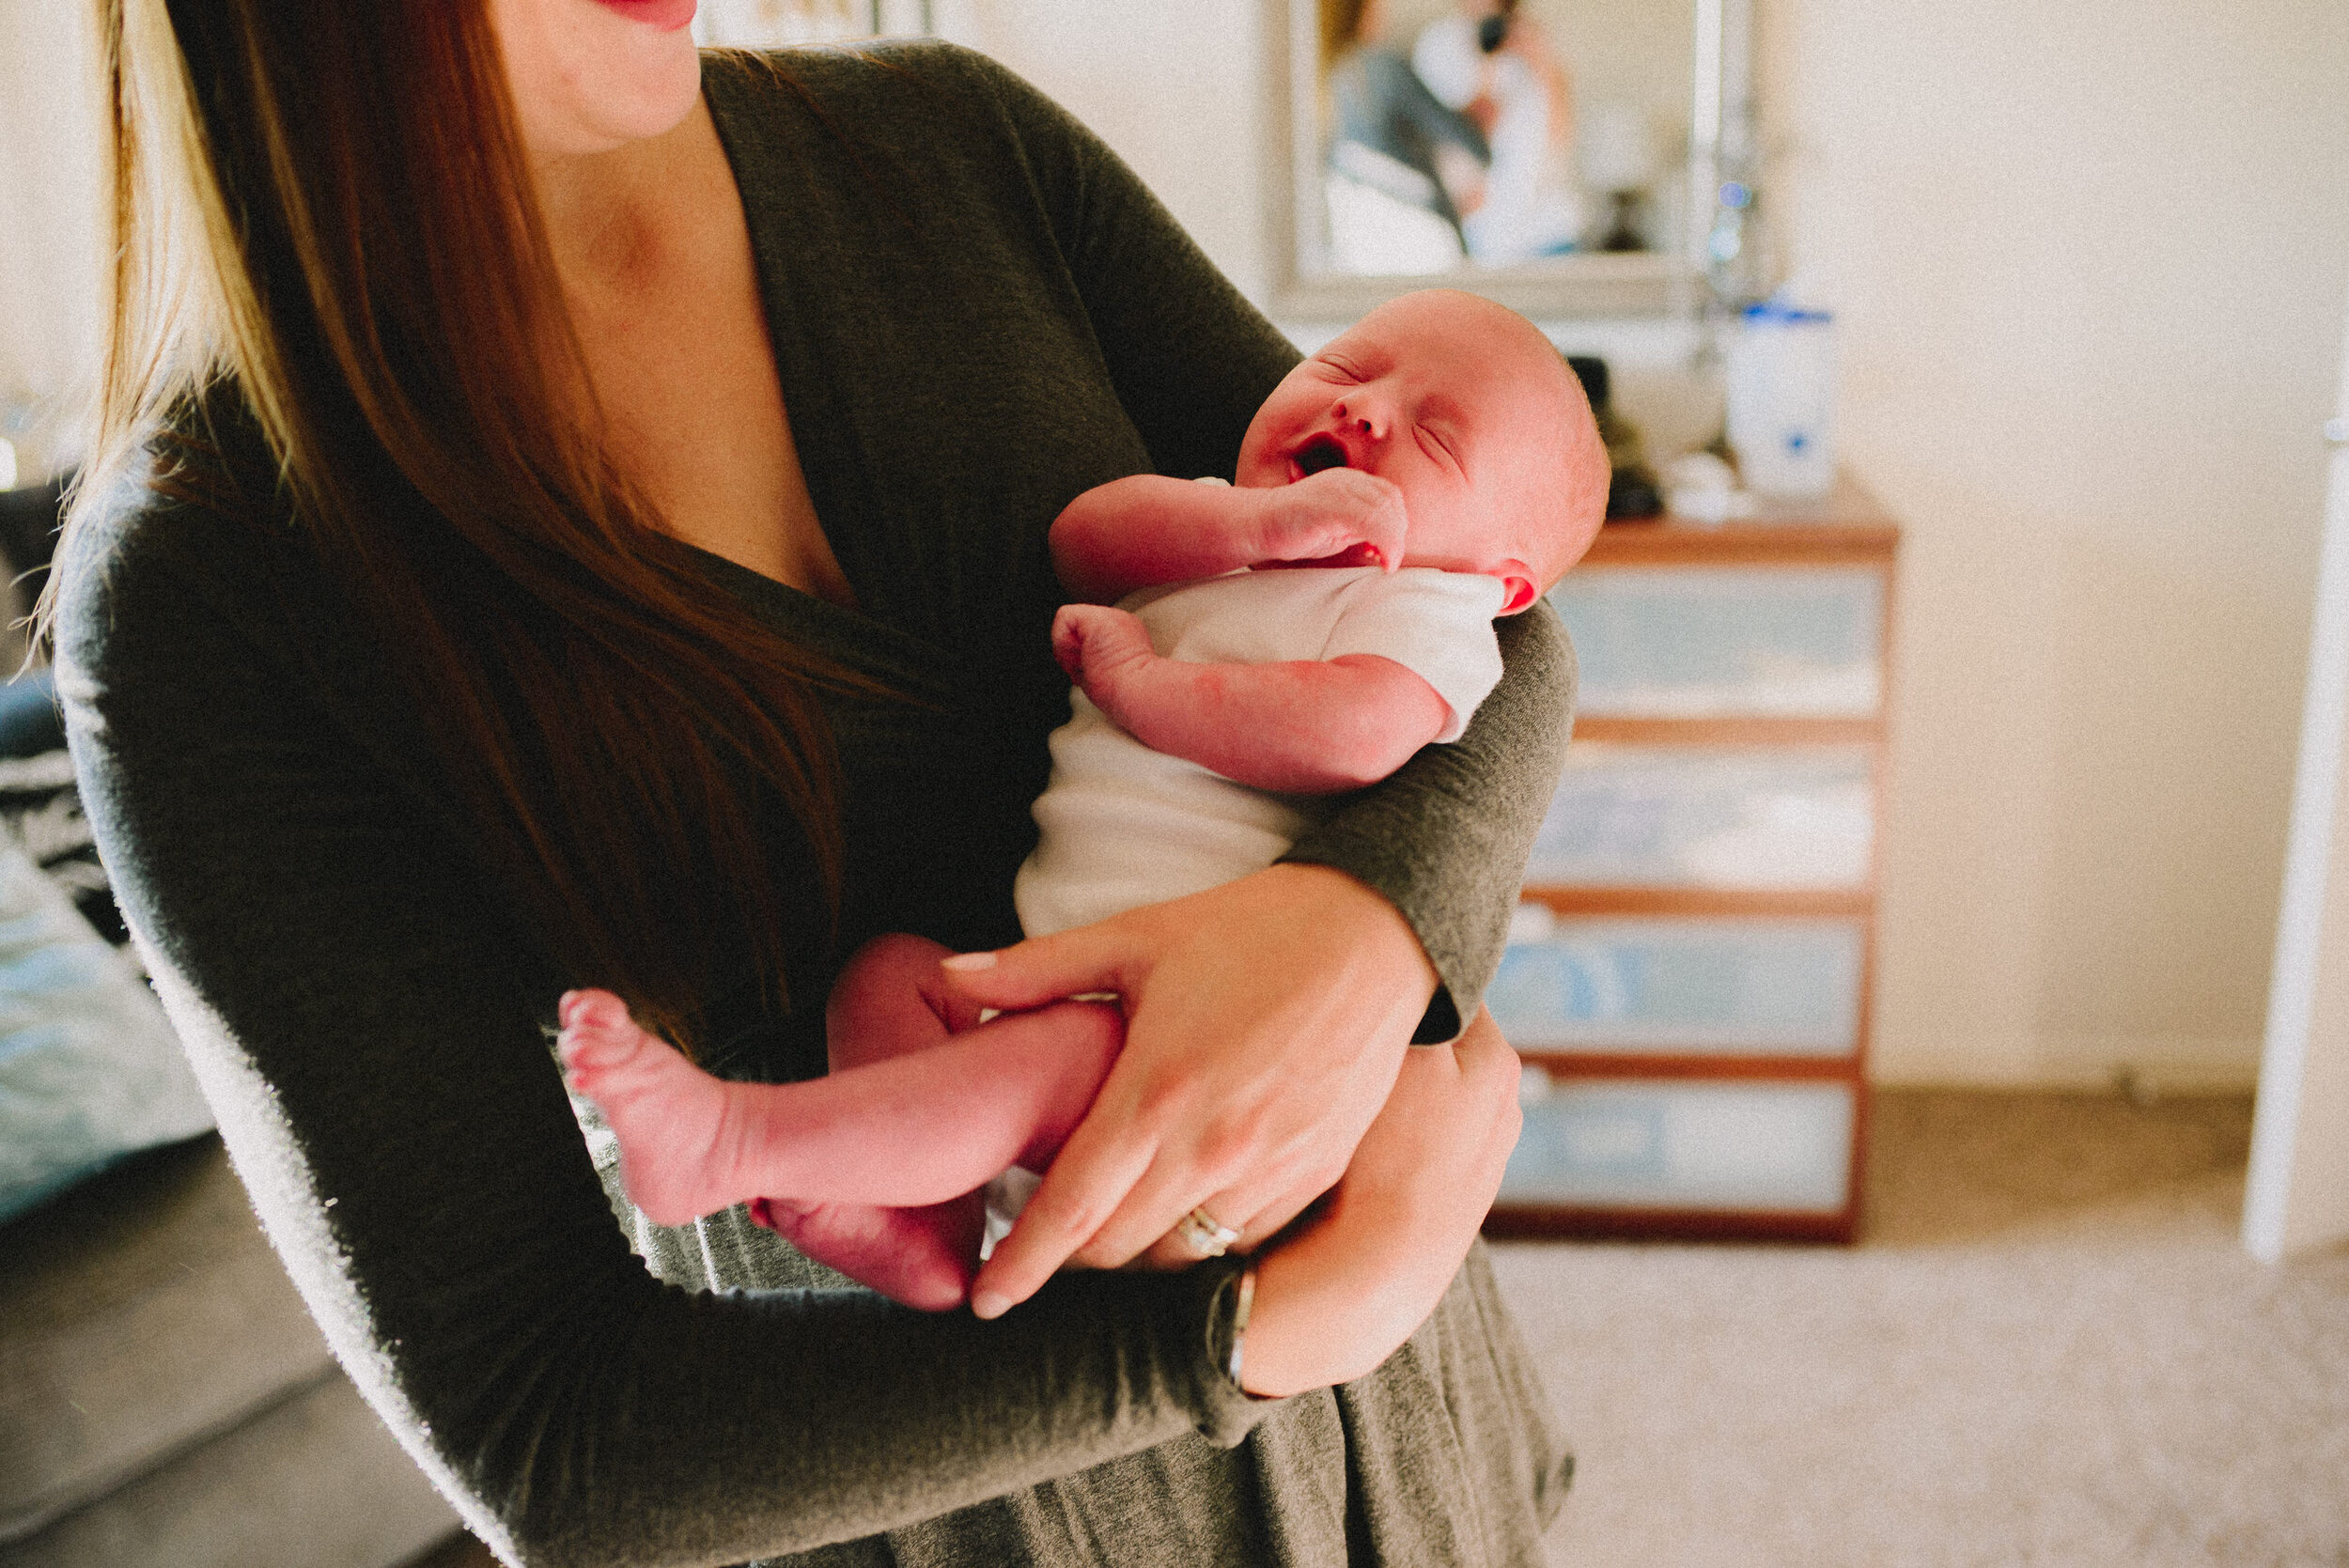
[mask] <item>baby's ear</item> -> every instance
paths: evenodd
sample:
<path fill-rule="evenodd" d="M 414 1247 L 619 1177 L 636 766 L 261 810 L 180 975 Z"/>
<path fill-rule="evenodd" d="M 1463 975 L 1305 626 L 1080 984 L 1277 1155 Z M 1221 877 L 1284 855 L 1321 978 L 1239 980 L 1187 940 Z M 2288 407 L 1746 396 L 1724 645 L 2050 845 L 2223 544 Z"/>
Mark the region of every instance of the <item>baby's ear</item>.
<path fill-rule="evenodd" d="M 1539 596 L 1539 587 L 1531 576 L 1531 568 L 1522 563 L 1512 560 L 1501 563 L 1496 573 L 1505 585 L 1504 600 L 1496 614 L 1502 616 L 1514 615 L 1527 609 Z"/>

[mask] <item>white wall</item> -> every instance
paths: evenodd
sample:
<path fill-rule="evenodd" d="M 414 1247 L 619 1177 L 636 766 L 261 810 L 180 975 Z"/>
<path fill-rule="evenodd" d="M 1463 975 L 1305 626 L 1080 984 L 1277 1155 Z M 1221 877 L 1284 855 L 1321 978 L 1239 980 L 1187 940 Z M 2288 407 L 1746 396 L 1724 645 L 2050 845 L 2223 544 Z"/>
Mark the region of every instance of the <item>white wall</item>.
<path fill-rule="evenodd" d="M 2019 0 L 1894 8 L 1855 0 L 1788 0 L 1772 10 L 1766 55 L 1792 261 L 1843 309 L 1845 456 L 1907 524 L 1884 910 L 1880 1072 L 1890 1079 L 2091 1081 L 2123 1061 L 2171 1078 L 2250 1079 L 2257 1060 L 2295 745 L 2325 460 L 2316 431 L 2329 408 L 2349 254 L 2349 10 L 2335 0 L 2092 0 L 2054 8 Z"/>
<path fill-rule="evenodd" d="M 98 139 L 96 55 L 81 22 L 89 8 L 58 0 L 0 0 L 0 98 L 9 109 L 0 135 L 0 406 L 22 400 L 49 405 L 78 387 L 99 356 L 101 331 L 102 162 Z M 41 431 L 26 451 L 28 480 L 44 471 Z"/>
<path fill-rule="evenodd" d="M 1131 163 L 1218 265 L 1252 296 L 1263 297 L 1271 284 L 1260 184 L 1265 58 L 1258 0 L 970 0 L 978 21 L 976 43 L 1061 101 Z"/>
<path fill-rule="evenodd" d="M 2258 1056 L 2298 716 L 2324 459 L 2314 435 L 2327 406 L 2349 258 L 2349 13 L 2337 0 L 2100 0 L 1885 6 L 1871 0 L 1763 0 L 1764 80 L 1777 157 L 1768 192 L 1787 256 L 1843 313 L 1846 459 L 1906 523 L 1876 1071 L 1891 1081 L 2101 1083 L 2123 1063 L 2171 1085 L 2249 1081 Z M 1078 111 L 1135 163 L 1229 272 L 1255 291 L 1268 280 L 1257 201 L 1259 24 L 1252 1 L 982 0 L 988 46 Z"/>

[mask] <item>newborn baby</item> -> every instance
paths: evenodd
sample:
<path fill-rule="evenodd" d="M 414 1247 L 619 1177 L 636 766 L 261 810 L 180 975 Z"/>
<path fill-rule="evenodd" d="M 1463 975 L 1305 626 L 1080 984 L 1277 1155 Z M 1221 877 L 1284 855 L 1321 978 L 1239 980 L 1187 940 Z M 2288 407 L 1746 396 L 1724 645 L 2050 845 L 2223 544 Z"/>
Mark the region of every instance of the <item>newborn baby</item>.
<path fill-rule="evenodd" d="M 1076 598 L 1054 620 L 1054 652 L 1076 684 L 1070 722 L 1052 735 L 1053 778 L 1034 810 L 1042 834 L 1014 890 L 1024 931 L 1037 937 L 1231 880 L 1276 862 L 1333 795 L 1379 781 L 1424 745 L 1456 739 L 1502 671 L 1492 619 L 1525 610 L 1584 552 L 1604 517 L 1608 463 L 1578 380 L 1537 328 L 1481 297 L 1438 289 L 1390 301 L 1286 377 L 1251 421 L 1233 484 L 1135 474 L 1079 495 L 1050 535 L 1056 571 Z M 962 1302 L 977 1260 L 985 1186 L 1010 1167 L 1043 1170 L 1090 1106 L 1124 1039 L 1116 1005 L 1079 1000 L 987 1021 L 947 987 L 940 943 L 894 935 L 868 942 L 846 966 L 827 1004 L 830 1076 L 788 1086 L 720 1081 L 637 1026 L 609 992 L 570 992 L 561 1001 L 561 1051 L 571 1088 L 599 1105 L 616 1136 L 629 1195 L 657 1223 L 679 1223 L 739 1202 L 817 1260 L 908 1304 L 940 1311 Z"/>

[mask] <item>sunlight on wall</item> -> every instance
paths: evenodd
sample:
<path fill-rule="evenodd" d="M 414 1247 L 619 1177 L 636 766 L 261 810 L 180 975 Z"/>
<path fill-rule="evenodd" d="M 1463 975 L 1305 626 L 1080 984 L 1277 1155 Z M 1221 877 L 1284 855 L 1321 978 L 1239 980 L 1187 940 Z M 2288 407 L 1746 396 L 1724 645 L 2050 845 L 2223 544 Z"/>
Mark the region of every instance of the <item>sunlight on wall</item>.
<path fill-rule="evenodd" d="M 1259 177 L 1264 55 L 1260 0 L 1185 0 L 1180 4 L 1122 0 L 977 0 L 978 44 L 1072 111 L 1135 167 L 1207 254 L 1245 290 L 1261 297 L 1269 282 Z"/>
<path fill-rule="evenodd" d="M 86 8 L 75 5 L 0 4 L 0 437 L 15 442 L 23 480 L 39 479 L 71 458 L 70 433 L 64 428 L 95 375 L 101 338 L 102 257 L 101 237 L 102 161 L 96 54 L 86 29 Z"/>

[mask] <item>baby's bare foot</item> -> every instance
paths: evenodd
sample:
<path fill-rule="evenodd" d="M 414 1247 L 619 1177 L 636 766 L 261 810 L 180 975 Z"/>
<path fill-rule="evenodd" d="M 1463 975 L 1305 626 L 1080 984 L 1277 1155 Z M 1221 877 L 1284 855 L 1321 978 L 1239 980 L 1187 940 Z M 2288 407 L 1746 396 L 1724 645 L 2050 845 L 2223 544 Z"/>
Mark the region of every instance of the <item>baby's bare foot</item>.
<path fill-rule="evenodd" d="M 972 1193 L 943 1203 L 916 1208 L 894 1208 L 842 1203 L 802 1204 L 768 1197 L 753 1200 L 751 1213 L 754 1221 L 780 1234 L 802 1253 L 906 1305 L 931 1312 L 950 1311 L 967 1298 L 985 1219 L 982 1193 Z"/>
<path fill-rule="evenodd" d="M 623 1181 L 632 1202 L 656 1224 L 682 1224 L 749 1196 L 724 1190 L 724 1139 L 731 1085 L 698 1069 L 675 1048 L 636 1025 L 618 998 L 605 991 L 568 992 L 559 1004 L 559 1049 L 570 1090 L 595 1102 L 618 1141 Z"/>

